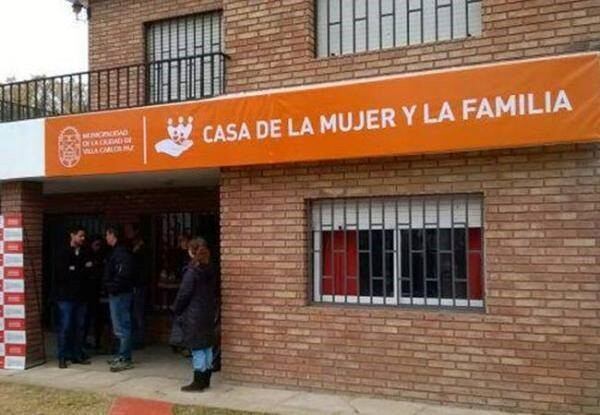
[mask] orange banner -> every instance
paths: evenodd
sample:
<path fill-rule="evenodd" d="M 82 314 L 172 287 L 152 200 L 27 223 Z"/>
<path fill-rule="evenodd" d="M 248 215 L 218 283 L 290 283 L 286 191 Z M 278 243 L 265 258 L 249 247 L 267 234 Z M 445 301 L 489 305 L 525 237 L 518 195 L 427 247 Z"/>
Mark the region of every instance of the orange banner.
<path fill-rule="evenodd" d="M 208 100 L 47 119 L 46 124 L 46 176 L 65 176 L 248 165 L 488 149 L 600 140 L 600 54 L 595 53 L 415 74 L 222 97 Z"/>

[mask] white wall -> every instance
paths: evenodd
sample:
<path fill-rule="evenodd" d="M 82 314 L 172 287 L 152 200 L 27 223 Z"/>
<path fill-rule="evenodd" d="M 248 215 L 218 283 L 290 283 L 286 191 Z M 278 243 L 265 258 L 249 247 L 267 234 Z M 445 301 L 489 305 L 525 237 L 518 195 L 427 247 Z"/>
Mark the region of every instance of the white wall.
<path fill-rule="evenodd" d="M 0 123 L 0 180 L 20 179 L 42 177 L 45 175 L 45 119 L 37 119 L 24 121 L 5 123 Z"/>

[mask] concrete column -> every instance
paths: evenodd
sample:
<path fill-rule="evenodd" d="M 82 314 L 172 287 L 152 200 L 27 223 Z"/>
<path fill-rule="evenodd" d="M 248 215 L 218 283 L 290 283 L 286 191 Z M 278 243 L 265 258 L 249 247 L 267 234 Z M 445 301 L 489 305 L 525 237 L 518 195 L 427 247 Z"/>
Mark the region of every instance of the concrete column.
<path fill-rule="evenodd" d="M 36 182 L 13 181 L 15 182 L 0 182 L 0 213 L 19 213 L 23 219 L 24 245 L 24 264 L 25 284 L 27 352 L 26 361 L 27 368 L 42 363 L 45 359 L 45 347 L 41 320 L 42 294 L 42 244 L 43 222 L 43 202 L 42 183 Z"/>

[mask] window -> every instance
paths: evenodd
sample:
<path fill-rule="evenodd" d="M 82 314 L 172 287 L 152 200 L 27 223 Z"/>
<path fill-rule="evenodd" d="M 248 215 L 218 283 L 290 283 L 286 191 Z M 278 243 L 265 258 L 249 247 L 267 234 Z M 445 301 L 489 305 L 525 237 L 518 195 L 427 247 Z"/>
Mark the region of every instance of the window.
<path fill-rule="evenodd" d="M 483 275 L 483 209 L 481 195 L 447 195 L 439 196 L 363 199 L 340 199 L 315 201 L 311 206 L 313 295 L 316 302 L 364 304 L 468 307 L 483 307 L 484 294 Z"/>
<path fill-rule="evenodd" d="M 185 236 L 192 238 L 200 236 L 206 240 L 215 264 L 219 264 L 219 230 L 218 219 L 215 214 L 207 212 L 173 212 L 155 215 L 153 219 L 154 223 L 152 229 L 153 247 L 152 282 L 151 286 L 153 306 L 158 310 L 167 310 L 173 302 L 181 281 L 183 266 L 189 258 L 187 250 L 182 248 L 182 240 Z"/>
<path fill-rule="evenodd" d="M 317 0 L 316 6 L 317 20 L 317 57 L 333 56 L 438 41 L 463 38 L 481 35 L 482 19 L 481 0 Z"/>
<path fill-rule="evenodd" d="M 160 103 L 174 101 L 181 101 L 218 95 L 223 93 L 223 79 L 224 67 L 222 41 L 221 12 L 216 12 L 207 13 L 151 23 L 146 28 L 146 53 L 149 66 L 149 97 L 150 103 Z"/>

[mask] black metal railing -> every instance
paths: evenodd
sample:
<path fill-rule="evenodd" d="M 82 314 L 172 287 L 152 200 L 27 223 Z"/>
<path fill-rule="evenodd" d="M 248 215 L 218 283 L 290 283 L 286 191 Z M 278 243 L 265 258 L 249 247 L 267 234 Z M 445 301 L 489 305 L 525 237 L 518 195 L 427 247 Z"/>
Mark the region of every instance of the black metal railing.
<path fill-rule="evenodd" d="M 195 100 L 216 96 L 225 93 L 227 56 L 223 53 L 218 52 L 189 57 L 151 62 L 141 64 L 56 76 L 6 84 L 0 84 L 0 122 L 6 122 L 46 117 L 137 107 L 154 104 Z"/>

